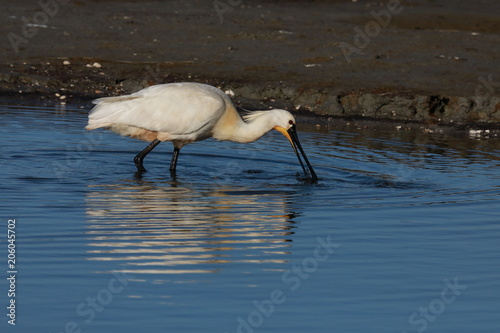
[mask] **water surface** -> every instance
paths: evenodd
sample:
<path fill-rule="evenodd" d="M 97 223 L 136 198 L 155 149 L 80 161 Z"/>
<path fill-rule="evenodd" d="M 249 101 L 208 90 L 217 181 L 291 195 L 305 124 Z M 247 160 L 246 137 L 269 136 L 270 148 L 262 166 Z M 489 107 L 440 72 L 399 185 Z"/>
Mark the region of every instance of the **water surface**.
<path fill-rule="evenodd" d="M 310 119 L 299 121 L 299 137 L 320 179 L 318 185 L 303 182 L 299 165 L 287 140 L 279 133 L 270 133 L 252 145 L 206 140 L 183 148 L 175 180 L 168 173 L 172 144 L 162 143 L 144 161 L 148 172 L 137 178 L 132 159 L 147 144 L 100 130 L 84 131 L 88 108 L 76 104 L 61 106 L 5 102 L 0 107 L 0 134 L 2 145 L 1 219 L 3 236 L 7 234 L 7 219 L 16 219 L 17 251 L 17 326 L 8 325 L 3 313 L 2 330 L 22 332 L 61 332 L 79 329 L 83 332 L 130 332 L 147 331 L 184 332 L 494 332 L 500 327 L 498 312 L 500 304 L 500 225 L 498 215 L 500 192 L 500 145 L 495 134 L 478 136 L 465 132 L 444 133 L 372 124 L 320 123 Z M 6 309 L 8 285 L 3 278 L 0 302 Z M 2 237 L 3 257 L 7 260 L 6 237 Z"/>

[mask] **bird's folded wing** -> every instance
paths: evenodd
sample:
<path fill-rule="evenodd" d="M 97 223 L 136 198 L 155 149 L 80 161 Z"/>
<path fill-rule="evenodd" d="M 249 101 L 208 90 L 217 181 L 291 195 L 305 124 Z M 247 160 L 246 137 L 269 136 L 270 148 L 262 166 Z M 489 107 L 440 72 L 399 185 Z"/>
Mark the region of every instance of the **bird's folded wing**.
<path fill-rule="evenodd" d="M 119 124 L 142 128 L 152 131 L 164 132 L 175 135 L 190 134 L 204 127 L 208 127 L 218 120 L 225 110 L 226 102 L 222 96 L 206 90 L 197 88 L 196 86 L 168 85 L 157 85 L 140 91 L 131 95 L 114 97 L 101 98 L 94 101 L 96 105 L 89 114 L 89 122 L 86 129 L 92 129 Z"/>

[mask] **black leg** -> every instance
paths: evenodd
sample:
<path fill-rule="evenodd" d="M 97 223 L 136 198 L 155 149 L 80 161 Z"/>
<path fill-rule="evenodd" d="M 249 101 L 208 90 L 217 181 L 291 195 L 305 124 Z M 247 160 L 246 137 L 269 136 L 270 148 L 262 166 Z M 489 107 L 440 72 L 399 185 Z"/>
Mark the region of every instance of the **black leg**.
<path fill-rule="evenodd" d="M 156 139 L 148 145 L 145 149 L 135 156 L 134 161 L 139 173 L 144 172 L 147 170 L 143 167 L 143 160 L 147 154 L 153 150 L 161 141 L 157 139 Z"/>
<path fill-rule="evenodd" d="M 176 171 L 176 167 L 179 153 L 180 152 L 180 148 L 174 147 L 174 150 L 172 156 L 170 167 L 170 169 L 169 169 L 171 173 Z"/>

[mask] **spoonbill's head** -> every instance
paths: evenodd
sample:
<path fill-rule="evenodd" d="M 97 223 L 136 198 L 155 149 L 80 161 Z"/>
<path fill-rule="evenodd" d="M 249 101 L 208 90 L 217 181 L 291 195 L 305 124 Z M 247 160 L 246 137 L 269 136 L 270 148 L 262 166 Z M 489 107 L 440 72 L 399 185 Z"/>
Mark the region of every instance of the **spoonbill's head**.
<path fill-rule="evenodd" d="M 295 152 L 305 174 L 307 175 L 307 172 L 302 161 L 301 154 L 304 160 L 308 167 L 310 175 L 310 179 L 312 183 L 316 183 L 318 179 L 309 161 L 303 150 L 299 141 L 296 129 L 296 123 L 295 119 L 291 113 L 285 110 L 276 109 L 271 111 L 274 115 L 275 124 L 274 129 L 278 131 L 284 135 L 290 142 Z"/>
<path fill-rule="evenodd" d="M 273 114 L 273 120 L 275 124 L 275 130 L 279 127 L 284 129 L 287 130 L 292 127 L 295 123 L 295 119 L 293 115 L 288 111 L 279 109 L 274 109 L 267 112 Z"/>

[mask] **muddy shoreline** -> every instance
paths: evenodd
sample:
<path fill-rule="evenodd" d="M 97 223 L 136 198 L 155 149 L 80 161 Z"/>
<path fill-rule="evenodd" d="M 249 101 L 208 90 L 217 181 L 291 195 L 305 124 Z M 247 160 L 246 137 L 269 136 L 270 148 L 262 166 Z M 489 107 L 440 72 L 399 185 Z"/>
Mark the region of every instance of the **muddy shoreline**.
<path fill-rule="evenodd" d="M 153 84 L 180 81 L 196 81 L 216 85 L 231 95 L 237 105 L 249 109 L 279 107 L 302 113 L 349 119 L 374 119 L 461 127 L 476 126 L 496 128 L 500 127 L 500 2 L 488 0 L 475 3 L 447 0 L 425 1 L 254 1 L 250 2 L 202 1 L 139 1 L 127 0 L 87 1 L 46 1 L 53 6 L 44 8 L 38 2 L 21 0 L 13 4 L 2 4 L 0 72 L 0 96 L 36 96 L 65 103 L 76 99 L 86 101 L 97 97 L 129 93 Z"/>

